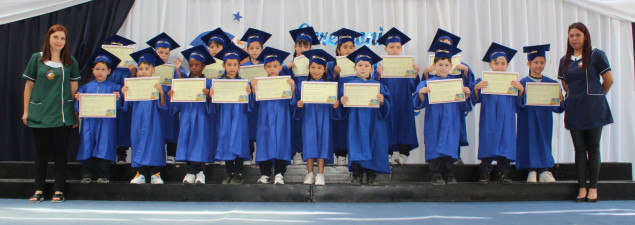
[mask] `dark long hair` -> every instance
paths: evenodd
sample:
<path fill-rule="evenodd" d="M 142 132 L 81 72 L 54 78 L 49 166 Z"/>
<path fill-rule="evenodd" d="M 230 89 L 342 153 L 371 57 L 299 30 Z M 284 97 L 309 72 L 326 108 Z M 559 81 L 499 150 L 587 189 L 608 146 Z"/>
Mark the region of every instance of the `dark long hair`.
<path fill-rule="evenodd" d="M 591 42 L 591 38 L 589 32 L 587 28 L 582 22 L 577 22 L 572 24 L 568 27 L 567 38 L 567 48 L 566 53 L 562 67 L 560 69 L 559 74 L 564 74 L 568 69 L 570 65 L 571 61 L 570 59 L 574 52 L 573 48 L 569 42 L 569 37 L 568 33 L 573 29 L 577 29 L 581 31 L 584 35 L 585 40 L 584 41 L 583 48 L 582 61 L 583 63 L 582 68 L 586 70 L 590 64 L 592 51 Z"/>
<path fill-rule="evenodd" d="M 67 66 L 71 65 L 73 62 L 70 54 L 68 44 L 69 46 L 69 39 L 67 29 L 63 25 L 59 24 L 55 24 L 49 28 L 46 34 L 45 41 L 42 50 L 42 56 L 39 60 L 43 62 L 51 60 L 51 47 L 50 38 L 52 34 L 59 31 L 63 31 L 65 35 L 65 42 L 64 46 L 61 51 L 60 58 L 63 64 Z"/>

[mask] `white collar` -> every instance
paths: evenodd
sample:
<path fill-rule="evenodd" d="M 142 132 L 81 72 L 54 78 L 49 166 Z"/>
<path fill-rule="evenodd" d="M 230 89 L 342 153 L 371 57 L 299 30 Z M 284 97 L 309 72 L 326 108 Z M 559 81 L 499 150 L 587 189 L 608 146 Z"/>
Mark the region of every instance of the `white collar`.
<path fill-rule="evenodd" d="M 571 60 L 573 61 L 577 61 L 581 59 L 582 59 L 582 55 L 581 55 L 577 57 L 576 57 L 572 55 L 571 56 Z"/>
<path fill-rule="evenodd" d="M 47 61 L 45 62 L 44 63 L 44 64 L 50 67 L 55 68 L 59 68 L 63 66 L 63 64 L 61 63 L 59 63 L 51 61 Z M 40 52 L 40 57 L 42 57 L 43 52 Z"/>

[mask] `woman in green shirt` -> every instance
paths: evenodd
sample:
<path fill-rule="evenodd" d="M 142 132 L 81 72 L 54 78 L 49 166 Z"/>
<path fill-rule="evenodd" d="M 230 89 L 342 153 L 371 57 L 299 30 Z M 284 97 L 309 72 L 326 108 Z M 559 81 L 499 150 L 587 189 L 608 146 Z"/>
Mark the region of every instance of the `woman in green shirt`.
<path fill-rule="evenodd" d="M 24 93 L 24 112 L 22 118 L 23 123 L 32 129 L 37 153 L 35 164 L 36 164 L 35 193 L 28 201 L 33 202 L 39 202 L 43 200 L 42 194 L 46 177 L 49 154 L 54 154 L 55 164 L 55 183 L 54 187 L 55 193 L 51 202 L 64 202 L 64 190 L 67 160 L 66 152 L 69 134 L 72 127 L 77 126 L 77 120 L 73 108 L 73 96 L 77 89 L 80 78 L 79 68 L 75 59 L 71 56 L 68 48 L 67 31 L 64 26 L 57 24 L 49 28 L 45 40 L 42 52 L 33 54 L 21 78 L 26 79 Z"/>

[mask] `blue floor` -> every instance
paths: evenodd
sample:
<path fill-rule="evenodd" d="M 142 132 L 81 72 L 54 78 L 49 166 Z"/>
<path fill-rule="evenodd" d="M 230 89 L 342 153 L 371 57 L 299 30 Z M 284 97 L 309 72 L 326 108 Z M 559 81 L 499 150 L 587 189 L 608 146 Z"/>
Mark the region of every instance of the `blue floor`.
<path fill-rule="evenodd" d="M 600 201 L 596 203 L 576 203 L 572 201 L 544 202 L 475 202 L 453 203 L 282 203 L 190 202 L 137 202 L 115 201 L 67 201 L 63 203 L 52 203 L 48 202 L 30 203 L 25 199 L 0 199 L 0 224 L 80 224 L 84 225 L 111 224 L 207 224 L 211 223 L 218 224 L 423 224 L 547 224 L 635 224 L 635 201 Z"/>

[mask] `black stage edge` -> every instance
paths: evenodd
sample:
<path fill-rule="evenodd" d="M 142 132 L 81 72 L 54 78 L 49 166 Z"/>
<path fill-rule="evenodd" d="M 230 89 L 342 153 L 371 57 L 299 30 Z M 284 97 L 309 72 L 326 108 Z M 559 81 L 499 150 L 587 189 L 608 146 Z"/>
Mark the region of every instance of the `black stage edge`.
<path fill-rule="evenodd" d="M 442 201 L 446 202 L 463 201 L 520 201 L 573 200 L 577 192 L 577 184 L 575 180 L 575 168 L 573 164 L 559 164 L 551 170 L 558 181 L 554 184 L 529 184 L 525 182 L 526 172 L 512 169 L 511 174 L 514 183 L 509 185 L 492 183 L 487 185 L 475 183 L 478 173 L 477 165 L 466 165 L 454 166 L 459 185 L 449 186 L 431 186 L 427 165 L 412 165 L 394 166 L 391 174 L 382 174 L 378 176 L 379 186 L 350 186 L 350 174 L 345 166 L 326 166 L 325 171 L 328 186 L 301 185 L 306 172 L 306 165 L 290 165 L 285 176 L 286 185 L 261 185 L 255 184 L 260 175 L 257 166 L 245 166 L 245 185 L 219 185 L 225 174 L 224 166 L 214 164 L 206 165 L 207 185 L 188 185 L 180 184 L 186 171 L 183 164 L 169 165 L 160 172 L 166 184 L 161 185 L 143 184 L 128 184 L 129 180 L 135 175 L 129 164 L 111 166 L 113 175 L 111 184 L 81 184 L 79 174 L 81 164 L 70 163 L 67 170 L 68 180 L 65 193 L 68 200 L 163 201 L 237 201 L 268 202 L 401 202 Z M 0 162 L 0 198 L 14 198 L 26 200 L 34 192 L 34 162 Z M 628 163 L 603 163 L 600 176 L 600 200 L 635 200 L 635 184 L 632 180 L 632 165 Z M 52 180 L 46 180 L 45 197 L 49 200 L 53 192 Z M 53 177 L 53 165 L 49 163 L 49 177 Z"/>

